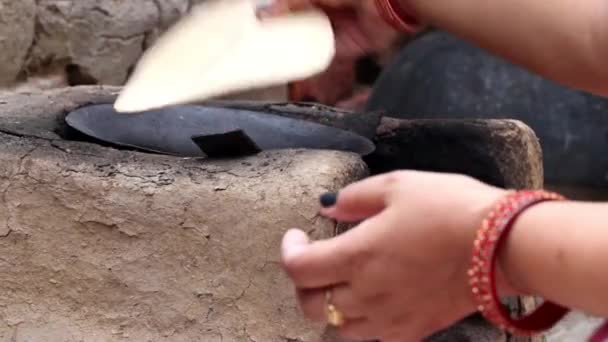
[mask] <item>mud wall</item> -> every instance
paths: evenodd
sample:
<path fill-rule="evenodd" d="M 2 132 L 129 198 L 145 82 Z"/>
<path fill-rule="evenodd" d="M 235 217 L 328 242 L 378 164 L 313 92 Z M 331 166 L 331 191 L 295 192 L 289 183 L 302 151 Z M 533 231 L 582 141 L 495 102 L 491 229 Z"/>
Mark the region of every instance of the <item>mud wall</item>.
<path fill-rule="evenodd" d="M 318 194 L 336 190 L 367 175 L 367 167 L 357 155 L 331 151 L 286 150 L 262 153 L 248 158 L 225 160 L 208 160 L 174 157 L 108 148 L 92 143 L 68 140 L 64 137 L 63 117 L 67 111 L 84 104 L 110 101 L 114 92 L 92 87 L 27 95 L 19 93 L 0 97 L 0 240 L 0 341 L 74 342 L 79 341 L 259 341 L 271 342 L 300 341 L 312 342 L 334 341 L 321 326 L 302 319 L 291 285 L 280 266 L 279 244 L 282 236 L 291 226 L 306 229 L 317 239 L 334 234 L 334 222 L 318 217 Z"/>
<path fill-rule="evenodd" d="M 106 84 L 117 85 L 124 82 L 130 70 L 144 50 L 154 41 L 158 34 L 167 28 L 189 10 L 198 0 L 142 0 L 120 1 L 76 0 L 69 1 L 61 0 L 19 0 L 0 0 L 0 7 L 0 49 L 4 52 L 0 57 L 0 84 L 9 85 L 20 78 L 45 73 L 63 68 L 67 74 L 69 82 L 83 84 L 95 82 Z"/>

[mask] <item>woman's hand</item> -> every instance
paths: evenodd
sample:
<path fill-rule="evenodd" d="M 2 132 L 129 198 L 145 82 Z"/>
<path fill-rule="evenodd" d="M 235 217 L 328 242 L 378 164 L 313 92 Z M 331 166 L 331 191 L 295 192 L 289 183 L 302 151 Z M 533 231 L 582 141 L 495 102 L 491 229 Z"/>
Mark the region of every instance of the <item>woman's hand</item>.
<path fill-rule="evenodd" d="M 475 307 L 468 284 L 467 273 L 475 234 L 483 218 L 497 200 L 505 194 L 504 190 L 486 185 L 466 176 L 420 172 L 401 171 L 369 178 L 344 188 L 336 198 L 331 195 L 323 195 L 322 202 L 325 206 L 321 213 L 342 222 L 362 222 L 355 228 L 337 237 L 327 240 L 310 242 L 303 231 L 291 230 L 285 235 L 282 248 L 284 267 L 296 286 L 301 306 L 307 317 L 319 321 L 327 322 L 325 295 L 326 290 L 332 290 L 332 303 L 346 316 L 346 322 L 339 330 L 345 337 L 357 339 L 381 339 L 385 342 L 417 341 L 447 327 L 475 311 Z"/>
<path fill-rule="evenodd" d="M 333 25 L 336 39 L 336 59 L 343 59 L 358 58 L 371 53 L 378 53 L 390 48 L 396 41 L 400 34 L 390 27 L 381 17 L 375 5 L 373 0 L 276 0 L 274 5 L 270 8 L 270 12 L 278 15 L 313 7 L 320 7 L 326 11 Z"/>
<path fill-rule="evenodd" d="M 375 5 L 373 0 L 276 0 L 274 5 L 267 11 L 273 15 L 278 15 L 315 6 L 323 8 L 330 18 L 334 29 L 336 41 L 336 56 L 329 68 L 325 72 L 303 81 L 295 83 L 290 101 L 310 101 L 317 102 L 327 105 L 334 105 L 349 98 L 354 95 L 355 81 L 355 64 L 358 59 L 368 55 L 378 56 L 385 60 L 395 53 L 404 34 L 396 31 L 382 19 Z"/>

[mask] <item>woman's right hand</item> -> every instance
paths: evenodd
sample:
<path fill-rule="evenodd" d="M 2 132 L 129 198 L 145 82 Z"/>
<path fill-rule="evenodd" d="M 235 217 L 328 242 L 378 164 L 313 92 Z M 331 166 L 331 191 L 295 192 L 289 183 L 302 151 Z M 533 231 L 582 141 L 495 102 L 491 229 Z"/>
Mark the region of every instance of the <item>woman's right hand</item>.
<path fill-rule="evenodd" d="M 336 41 L 336 56 L 329 68 L 325 72 L 308 79 L 292 84 L 290 100 L 295 101 L 311 101 L 333 106 L 348 100 L 354 95 L 355 82 L 355 64 L 358 59 L 367 56 L 374 56 L 379 60 L 385 61 L 397 52 L 401 44 L 400 38 L 407 38 L 406 34 L 397 31 L 382 18 L 374 0 L 275 0 L 274 5 L 264 11 L 272 15 L 279 15 L 314 7 L 320 7 L 327 13 L 333 25 Z"/>
<path fill-rule="evenodd" d="M 401 34 L 384 21 L 376 7 L 374 0 L 275 0 L 275 4 L 270 9 L 271 13 L 279 15 L 312 7 L 320 7 L 326 11 L 334 27 L 336 39 L 336 58 L 358 58 L 370 54 L 381 53 L 392 46 Z"/>
<path fill-rule="evenodd" d="M 338 329 L 343 337 L 357 340 L 418 341 L 457 322 L 475 311 L 477 307 L 470 290 L 468 275 L 474 240 L 481 223 L 496 202 L 506 195 L 506 191 L 462 175 L 409 171 L 401 171 L 371 177 L 349 185 L 336 194 L 323 195 L 321 214 L 340 222 L 360 222 L 356 227 L 331 239 L 311 241 L 303 230 L 291 230 L 285 235 L 282 246 L 283 264 L 296 289 L 301 308 L 309 319 L 326 322 L 327 291 L 331 290 L 332 304 L 346 316 L 346 323 Z M 499 285 L 503 293 L 516 293 L 503 276 Z"/>

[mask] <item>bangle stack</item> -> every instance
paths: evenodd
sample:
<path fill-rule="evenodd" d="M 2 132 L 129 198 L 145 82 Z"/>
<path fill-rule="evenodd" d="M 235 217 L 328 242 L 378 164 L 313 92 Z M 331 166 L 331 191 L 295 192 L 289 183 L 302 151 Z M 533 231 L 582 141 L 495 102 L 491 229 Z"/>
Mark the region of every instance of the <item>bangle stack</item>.
<path fill-rule="evenodd" d="M 485 219 L 477 234 L 474 244 L 471 267 L 468 274 L 471 290 L 478 306 L 478 310 L 489 321 L 503 330 L 515 335 L 530 336 L 543 332 L 551 328 L 567 314 L 569 310 L 557 304 L 545 301 L 542 305 L 529 315 L 519 319 L 512 318 L 508 311 L 502 304 L 497 289 L 496 278 L 497 256 L 500 248 L 504 243 L 518 216 L 527 209 L 536 204 L 547 201 L 557 201 L 566 200 L 562 196 L 544 191 L 521 191 L 511 193 L 498 203 Z"/>

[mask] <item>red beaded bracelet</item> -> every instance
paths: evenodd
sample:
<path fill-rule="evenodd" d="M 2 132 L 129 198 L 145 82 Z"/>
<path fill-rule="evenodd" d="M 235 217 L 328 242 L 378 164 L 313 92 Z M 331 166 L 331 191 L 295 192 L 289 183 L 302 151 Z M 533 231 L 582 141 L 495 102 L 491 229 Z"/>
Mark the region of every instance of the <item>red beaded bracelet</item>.
<path fill-rule="evenodd" d="M 400 2 L 400 0 L 375 0 L 375 3 L 381 17 L 391 26 L 398 31 L 414 34 L 420 31 L 423 25 L 418 21 L 411 11 L 405 8 Z"/>
<path fill-rule="evenodd" d="M 486 319 L 500 328 L 512 334 L 526 336 L 531 336 L 549 329 L 562 319 L 570 310 L 554 303 L 545 301 L 542 305 L 529 315 L 519 319 L 514 319 L 502 303 L 498 294 L 496 280 L 496 266 L 498 252 L 512 228 L 514 222 L 523 211 L 536 204 L 547 201 L 560 201 L 566 199 L 560 195 L 543 191 L 522 191 L 513 192 L 498 203 L 483 222 L 477 234 L 474 244 L 471 268 L 468 273 L 472 293 L 478 305 L 478 309 Z"/>

